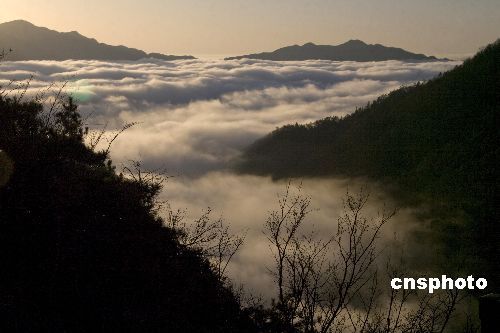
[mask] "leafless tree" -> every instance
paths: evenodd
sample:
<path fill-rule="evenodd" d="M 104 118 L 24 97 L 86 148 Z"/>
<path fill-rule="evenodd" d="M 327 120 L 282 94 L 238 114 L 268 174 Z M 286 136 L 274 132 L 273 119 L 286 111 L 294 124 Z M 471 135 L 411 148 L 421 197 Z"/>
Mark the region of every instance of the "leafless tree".
<path fill-rule="evenodd" d="M 227 224 L 222 217 L 214 219 L 211 218 L 212 211 L 209 207 L 201 216 L 190 223 L 186 222 L 185 211 L 175 210 L 168 206 L 167 211 L 166 224 L 178 232 L 178 238 L 182 245 L 198 249 L 203 252 L 210 260 L 214 270 L 221 281 L 227 281 L 226 273 L 227 267 L 244 242 L 245 235 L 233 234 Z"/>
<path fill-rule="evenodd" d="M 301 187 L 293 191 L 289 182 L 283 195 L 278 197 L 278 209 L 270 213 L 264 228 L 274 260 L 274 266 L 270 271 L 275 279 L 278 297 L 276 307 L 283 332 L 325 333 L 336 332 L 380 332 L 393 333 L 414 332 L 443 333 L 460 299 L 458 290 L 447 290 L 433 294 L 420 293 L 410 290 L 393 290 L 385 284 L 391 276 L 404 276 L 403 265 L 391 265 L 387 263 L 385 268 L 387 276 L 381 278 L 378 259 L 385 248 L 379 248 L 378 240 L 382 229 L 395 214 L 396 210 L 384 210 L 375 218 L 367 218 L 363 211 L 370 196 L 363 190 L 354 195 L 348 192 L 343 202 L 343 212 L 337 221 L 337 231 L 331 235 L 319 235 L 314 232 L 304 233 L 303 227 L 310 212 L 311 199 L 303 194 Z"/>

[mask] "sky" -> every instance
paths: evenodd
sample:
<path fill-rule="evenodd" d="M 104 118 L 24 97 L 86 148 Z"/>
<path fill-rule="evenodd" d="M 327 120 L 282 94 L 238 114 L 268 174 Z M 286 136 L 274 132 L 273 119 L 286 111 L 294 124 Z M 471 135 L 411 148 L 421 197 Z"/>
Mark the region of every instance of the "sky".
<path fill-rule="evenodd" d="M 248 59 L 238 60 L 200 59 L 173 61 L 144 59 L 136 61 L 115 62 L 88 60 L 47 61 L 5 61 L 1 62 L 0 87 L 14 82 L 11 94 L 21 93 L 26 98 L 45 92 L 53 84 L 46 97 L 57 91 L 60 84 L 67 81 L 66 91 L 76 98 L 86 126 L 91 129 L 85 141 L 91 145 L 100 137 L 103 149 L 125 124 L 135 124 L 112 142 L 111 158 L 120 171 L 132 161 L 141 161 L 142 170 L 163 171 L 170 177 L 161 196 L 175 210 L 185 211 L 187 223 L 199 217 L 209 207 L 213 209 L 213 218 L 222 217 L 235 233 L 246 235 L 245 243 L 229 268 L 228 275 L 251 291 L 261 291 L 267 299 L 274 294 L 272 278 L 266 268 L 273 264 L 262 229 L 268 213 L 277 207 L 276 195 L 285 191 L 286 182 L 276 182 L 267 177 L 234 174 L 229 167 L 239 158 L 242 149 L 276 128 L 291 123 L 306 123 L 329 116 L 343 116 L 398 87 L 429 79 L 458 65 L 460 61 L 404 62 L 398 61 L 364 62 L 299 61 L 281 62 Z M 24 1 L 20 4 L 9 0 L 1 0 L 0 22 L 21 19 L 60 31 L 74 30 L 103 42 L 171 54 L 237 54 L 277 48 L 283 45 L 308 42 L 336 44 L 355 38 L 371 43 L 380 43 L 435 55 L 470 54 L 498 37 L 498 7 L 487 1 L 471 6 L 472 2 L 443 0 L 436 4 L 426 1 L 357 1 L 218 1 L 203 0 L 165 1 L 60 1 Z M 368 184 L 373 199 L 368 208 L 369 216 L 376 216 L 384 206 L 393 207 L 394 203 L 382 188 L 365 180 L 328 179 L 301 179 L 305 193 L 312 198 L 313 211 L 303 234 L 331 235 L 335 233 L 343 195 L 349 190 Z M 424 231 L 411 210 L 403 208 L 381 236 L 384 246 L 392 244 L 394 234 L 412 249 L 412 255 L 425 261 L 437 251 L 428 247 L 423 249 L 406 240 L 406 235 Z M 25 93 L 23 84 L 32 76 Z"/>
<path fill-rule="evenodd" d="M 22 82 L 33 75 L 26 95 L 32 96 L 43 91 L 53 82 L 55 92 L 59 83 L 69 81 L 65 89 L 77 99 L 86 123 L 91 129 L 87 142 L 91 143 L 104 129 L 104 146 L 126 124 L 135 124 L 113 142 L 111 157 L 119 171 L 132 160 L 141 161 L 145 170 L 164 171 L 171 177 L 162 195 L 176 209 L 186 210 L 189 220 L 196 219 L 207 206 L 213 208 L 215 217 L 222 216 L 236 232 L 247 234 L 245 244 L 230 268 L 230 276 L 253 290 L 272 291 L 272 281 L 266 269 L 270 256 L 261 229 L 269 211 L 276 208 L 276 195 L 285 189 L 286 184 L 263 177 L 233 174 L 228 170 L 243 148 L 278 127 L 291 123 L 306 123 L 329 116 L 343 116 L 398 87 L 429 79 L 460 63 L 443 61 L 407 63 L 396 61 L 369 63 L 321 61 L 279 62 L 246 59 L 230 61 L 199 59 L 168 62 L 156 59 L 143 59 L 135 62 L 113 62 L 86 60 L 1 62 L 0 85 L 21 81 L 18 92 L 23 90 Z M 337 44 L 353 39 L 399 47 L 415 52 L 438 56 L 469 55 L 500 37 L 500 0 L 360 0 L 338 1 L 258 0 L 253 1 L 231 0 L 144 0 L 140 1 L 0 0 L 0 22 L 22 19 L 59 31 L 78 31 L 84 35 L 112 45 L 121 44 L 150 52 L 202 55 L 234 55 L 275 49 L 282 46 L 310 42 L 321 44 Z M 341 210 L 340 204 L 348 186 L 366 184 L 365 180 L 305 179 L 304 188 L 313 201 L 314 214 L 311 220 L 320 235 L 329 235 Z M 403 209 L 383 237 L 388 239 L 394 235 L 395 227 L 400 234 L 411 234 L 416 222 L 413 212 Z M 369 184 L 376 200 L 369 207 L 372 217 L 390 198 L 374 184 Z M 411 245 L 416 258 L 428 259 L 423 253 L 435 255 L 434 248 L 421 249 Z"/>
<path fill-rule="evenodd" d="M 498 0 L 283 0 L 144 0 L 140 1 L 124 0 L 117 1 L 87 0 L 83 1 L 65 0 L 1 0 L 0 22 L 22 19 L 59 31 L 77 31 L 84 35 L 112 45 L 120 44 L 153 52 L 173 54 L 212 55 L 232 55 L 273 50 L 282 46 L 310 42 L 321 44 L 338 44 L 351 39 L 360 39 L 368 43 L 378 43 L 405 48 L 410 51 L 440 56 L 469 55 L 500 37 L 500 5 Z"/>

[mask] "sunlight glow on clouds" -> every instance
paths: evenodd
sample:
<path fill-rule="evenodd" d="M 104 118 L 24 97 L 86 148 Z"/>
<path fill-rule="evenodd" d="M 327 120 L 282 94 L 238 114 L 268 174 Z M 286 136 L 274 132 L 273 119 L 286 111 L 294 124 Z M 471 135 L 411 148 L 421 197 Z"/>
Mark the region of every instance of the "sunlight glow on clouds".
<path fill-rule="evenodd" d="M 136 126 L 128 130 L 113 144 L 112 157 L 117 162 L 132 159 L 142 160 L 147 167 L 164 167 L 173 174 L 199 175 L 211 170 L 222 169 L 244 147 L 277 127 L 290 123 L 303 123 L 334 115 L 342 116 L 382 94 L 419 80 L 426 80 L 454 66 L 457 62 L 424 62 L 409 63 L 394 61 L 364 63 L 320 61 L 280 62 L 253 60 L 228 61 L 212 60 L 165 61 L 150 59 L 134 62 L 79 61 L 41 61 L 3 62 L 0 68 L 0 84 L 4 85 L 10 80 L 24 80 L 34 74 L 29 91 L 33 93 L 47 86 L 48 82 L 68 81 L 67 90 L 78 99 L 83 114 L 91 114 L 88 124 L 96 129 L 106 123 L 109 129 L 117 129 L 129 122 L 138 122 Z"/>

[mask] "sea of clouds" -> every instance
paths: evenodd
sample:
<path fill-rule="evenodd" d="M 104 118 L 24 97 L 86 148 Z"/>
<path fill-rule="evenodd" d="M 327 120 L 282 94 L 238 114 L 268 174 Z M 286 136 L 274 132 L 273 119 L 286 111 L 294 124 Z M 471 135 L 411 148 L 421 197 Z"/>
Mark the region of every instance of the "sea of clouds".
<path fill-rule="evenodd" d="M 334 115 L 342 116 L 365 104 L 369 101 L 402 85 L 428 79 L 455 66 L 457 62 L 418 62 L 410 63 L 395 61 L 361 63 L 357 62 L 307 61 L 297 62 L 279 62 L 255 60 L 228 61 L 216 60 L 164 61 L 153 59 L 134 62 L 75 61 L 39 61 L 5 62 L 0 65 L 0 85 L 4 86 L 11 80 L 25 80 L 33 75 L 30 85 L 31 92 L 45 88 L 49 82 L 67 82 L 66 91 L 73 94 L 79 101 L 82 114 L 91 116 L 88 120 L 90 127 L 97 128 L 106 125 L 108 130 L 119 129 L 124 123 L 138 123 L 113 143 L 112 157 L 115 161 L 140 160 L 150 168 L 163 167 L 175 175 L 201 175 L 209 171 L 220 170 L 246 146 L 277 127 L 290 123 L 303 123 Z"/>
<path fill-rule="evenodd" d="M 232 174 L 227 168 L 231 161 L 251 142 L 280 126 L 291 123 L 305 123 L 329 116 L 343 116 L 381 95 L 402 86 L 429 79 L 456 66 L 459 62 L 407 62 L 393 61 L 360 63 L 321 61 L 279 62 L 255 60 L 224 61 L 220 60 L 192 60 L 170 62 L 150 59 L 136 62 L 72 61 L 38 61 L 4 62 L 0 64 L 0 86 L 7 86 L 12 80 L 22 81 L 32 77 L 27 94 L 32 96 L 52 83 L 68 82 L 64 89 L 77 99 L 87 124 L 96 131 L 103 128 L 112 133 L 128 123 L 137 124 L 121 134 L 111 147 L 111 156 L 118 167 L 130 160 L 140 160 L 146 169 L 164 169 L 171 177 L 162 195 L 174 208 L 187 209 L 187 219 L 198 217 L 206 207 L 214 208 L 213 217 L 221 216 L 230 223 L 233 231 L 247 233 L 245 244 L 229 268 L 230 276 L 251 290 L 267 293 L 272 290 L 272 280 L 266 268 L 272 264 L 270 253 L 262 233 L 262 227 L 269 211 L 276 208 L 278 194 L 286 188 L 286 182 L 273 182 L 270 178 Z M 306 229 L 315 228 L 325 234 L 334 231 L 344 195 L 348 186 L 357 189 L 362 181 L 333 179 L 307 180 L 303 182 L 303 191 L 312 198 L 312 213 Z M 394 232 L 404 233 L 412 228 L 416 219 L 410 210 L 402 210 L 384 233 L 386 239 L 392 238 Z M 370 184 L 373 195 L 366 214 L 376 215 L 384 204 L 393 202 L 378 185 Z"/>

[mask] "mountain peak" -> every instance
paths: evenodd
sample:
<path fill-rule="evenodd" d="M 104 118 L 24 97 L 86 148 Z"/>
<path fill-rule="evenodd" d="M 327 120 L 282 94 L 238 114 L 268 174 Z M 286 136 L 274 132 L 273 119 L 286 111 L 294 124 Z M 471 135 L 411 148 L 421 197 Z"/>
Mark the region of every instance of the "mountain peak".
<path fill-rule="evenodd" d="M 340 45 L 317 45 L 311 42 L 306 43 L 301 46 L 295 45 L 281 48 L 274 51 L 226 58 L 226 60 L 241 59 L 245 58 L 281 61 L 321 60 L 344 61 L 384 61 L 388 60 L 415 61 L 434 61 L 436 58 L 410 52 L 399 48 L 368 44 L 358 39 L 352 39 Z"/>
<path fill-rule="evenodd" d="M 0 24 L 0 26 L 5 25 L 11 26 L 15 26 L 22 27 L 20 26 L 34 27 L 35 25 L 28 21 L 20 19 L 17 20 L 16 20 L 5 22 Z"/>
<path fill-rule="evenodd" d="M 78 37 L 85 37 L 82 35 L 77 31 L 71 31 L 66 34 L 71 35 Z"/>
<path fill-rule="evenodd" d="M 112 60 L 138 60 L 143 58 L 152 57 L 164 60 L 191 59 L 195 57 L 189 56 L 175 56 L 156 53 L 149 54 L 141 50 L 122 46 L 114 46 L 99 42 L 92 38 L 87 38 L 76 31 L 64 32 L 60 32 L 43 27 L 37 26 L 25 20 L 16 20 L 0 24 L 0 38 L 2 42 L 2 48 L 15 50 L 8 55 L 8 60 L 14 61 L 19 60 L 56 60 L 79 59 Z"/>
<path fill-rule="evenodd" d="M 360 46 L 364 46 L 368 45 L 364 42 L 358 39 L 352 39 L 343 44 L 346 45 L 351 45 L 353 46 L 358 45 Z"/>

